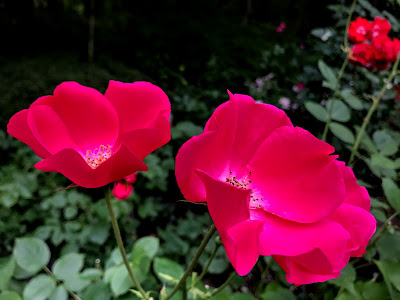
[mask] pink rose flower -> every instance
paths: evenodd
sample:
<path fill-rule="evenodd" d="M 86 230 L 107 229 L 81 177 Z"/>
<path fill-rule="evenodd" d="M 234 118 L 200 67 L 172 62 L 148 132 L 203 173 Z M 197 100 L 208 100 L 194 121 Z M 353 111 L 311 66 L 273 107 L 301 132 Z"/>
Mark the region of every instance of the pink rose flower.
<path fill-rule="evenodd" d="M 280 33 L 284 31 L 286 27 L 286 23 L 285 22 L 281 22 L 279 26 L 276 28 L 276 32 Z"/>
<path fill-rule="evenodd" d="M 167 96 L 159 87 L 147 82 L 123 83 L 111 80 L 105 95 L 94 89 L 83 86 L 75 82 L 64 82 L 56 88 L 53 95 L 40 97 L 27 109 L 20 111 L 11 118 L 8 124 L 8 133 L 28 145 L 42 160 L 35 164 L 35 168 L 47 172 L 59 172 L 68 178 L 77 185 L 88 188 L 97 188 L 112 182 L 116 182 L 137 171 L 145 171 L 149 168 L 142 161 L 151 152 L 167 143 L 170 139 L 170 126 L 168 122 L 170 111 L 170 103 Z"/>
<path fill-rule="evenodd" d="M 369 212 L 370 202 L 367 190 L 357 184 L 352 170 L 337 160 L 333 147 L 315 137 L 307 131 L 293 125 L 282 110 L 268 104 L 256 103 L 250 96 L 230 94 L 230 101 L 219 106 L 208 121 L 202 134 L 192 138 L 181 147 L 176 158 L 176 176 L 178 184 L 185 198 L 193 202 L 206 202 L 209 212 L 222 239 L 228 258 L 239 275 L 246 275 L 252 268 L 260 255 L 272 255 L 285 271 L 288 282 L 297 285 L 323 281 L 338 277 L 342 268 L 347 264 L 351 256 L 362 256 L 376 226 L 376 221 Z"/>

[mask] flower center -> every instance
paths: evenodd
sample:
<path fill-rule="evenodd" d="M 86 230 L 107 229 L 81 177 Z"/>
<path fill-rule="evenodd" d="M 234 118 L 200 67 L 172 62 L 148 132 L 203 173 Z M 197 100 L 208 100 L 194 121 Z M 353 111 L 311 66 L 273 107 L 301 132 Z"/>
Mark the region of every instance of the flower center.
<path fill-rule="evenodd" d="M 92 169 L 95 169 L 101 164 L 109 158 L 111 157 L 112 153 L 112 146 L 108 145 L 107 146 L 101 145 L 100 144 L 99 148 L 95 148 L 93 151 L 89 150 L 86 151 L 86 154 L 84 158 L 85 160 Z"/>
<path fill-rule="evenodd" d="M 250 171 L 244 178 L 238 179 L 234 176 L 232 170 L 228 173 L 230 174 L 226 179 L 225 181 L 235 187 L 245 190 L 249 189 L 252 183 L 252 180 L 250 179 L 251 175 Z M 263 197 L 262 197 L 252 189 L 250 195 L 250 209 L 259 208 L 263 207 L 262 202 L 264 201 Z"/>

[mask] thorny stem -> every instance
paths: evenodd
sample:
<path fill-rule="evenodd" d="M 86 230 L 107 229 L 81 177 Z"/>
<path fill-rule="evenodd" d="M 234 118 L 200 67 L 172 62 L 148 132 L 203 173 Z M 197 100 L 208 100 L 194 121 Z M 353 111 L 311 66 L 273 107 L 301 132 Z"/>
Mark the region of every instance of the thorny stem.
<path fill-rule="evenodd" d="M 105 193 L 105 197 L 110 217 L 111 217 L 112 226 L 113 228 L 115 237 L 122 257 L 130 277 L 138 290 L 144 299 L 148 300 L 149 298 L 137 279 L 133 272 L 128 260 L 123 243 L 120 232 L 117 220 L 112 206 L 111 199 L 111 190 L 109 185 L 106 189 Z"/>
<path fill-rule="evenodd" d="M 55 276 L 52 272 L 48 267 L 44 265 L 43 268 L 46 273 L 59 285 L 63 285 Z M 73 299 L 78 300 L 82 300 L 76 294 L 71 291 L 65 288 L 65 286 L 64 285 L 65 290 L 67 290 L 67 291 Z"/>
<path fill-rule="evenodd" d="M 354 0 L 350 8 L 349 13 L 346 24 L 346 27 L 344 35 L 344 50 L 346 54 L 346 56 L 337 77 L 335 88 L 333 96 L 339 96 L 340 81 L 342 77 L 346 67 L 348 63 L 349 56 L 348 37 L 348 31 L 354 10 L 357 0 Z M 327 136 L 328 131 L 331 120 L 331 112 L 333 105 L 333 101 L 331 101 L 331 103 L 328 109 L 328 118 L 325 125 L 324 131 L 322 136 L 322 140 L 325 141 Z"/>
<path fill-rule="evenodd" d="M 215 295 L 224 289 L 232 280 L 236 275 L 237 274 L 235 271 L 231 273 L 231 274 L 225 282 L 219 287 L 212 292 L 210 296 L 211 297 Z"/>
<path fill-rule="evenodd" d="M 174 288 L 169 295 L 168 295 L 162 300 L 167 300 L 171 298 L 179 289 L 182 284 L 185 283 L 186 285 L 186 279 L 192 271 L 194 267 L 197 263 L 201 255 L 212 236 L 215 232 L 216 230 L 215 225 L 212 225 L 206 236 L 205 236 L 198 249 L 189 266 L 182 277 L 178 283 Z"/>
<path fill-rule="evenodd" d="M 359 132 L 358 133 L 354 144 L 351 151 L 351 155 L 347 165 L 349 165 L 352 163 L 359 146 L 364 133 L 368 124 L 369 124 L 371 117 L 373 114 L 388 87 L 391 83 L 393 79 L 397 74 L 397 71 L 400 59 L 400 55 L 398 55 L 397 59 L 393 66 L 392 70 L 387 80 L 384 84 L 382 88 L 377 97 L 378 98 L 372 98 L 373 102 L 366 116 L 363 121 L 362 125 Z"/>

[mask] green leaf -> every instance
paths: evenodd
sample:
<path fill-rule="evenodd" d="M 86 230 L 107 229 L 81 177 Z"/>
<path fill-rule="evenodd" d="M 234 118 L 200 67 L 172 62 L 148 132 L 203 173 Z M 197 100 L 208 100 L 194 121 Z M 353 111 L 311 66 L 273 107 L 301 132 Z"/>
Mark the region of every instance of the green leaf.
<path fill-rule="evenodd" d="M 67 279 L 64 280 L 64 285 L 66 289 L 76 292 L 79 292 L 86 288 L 86 287 L 90 285 L 90 280 L 84 280 L 80 278 L 79 274 L 76 274 L 71 277 Z"/>
<path fill-rule="evenodd" d="M 356 272 L 354 268 L 351 264 L 347 264 L 345 268 L 341 270 L 341 274 L 338 278 L 329 280 L 328 282 L 337 286 L 340 287 L 344 286 L 345 287 L 349 284 L 353 284 L 356 278 Z"/>
<path fill-rule="evenodd" d="M 361 291 L 362 295 L 365 300 L 384 300 L 388 298 L 389 296 L 388 292 L 384 284 L 380 282 L 379 283 L 372 281 L 367 281 L 363 286 Z"/>
<path fill-rule="evenodd" d="M 29 272 L 35 273 L 39 271 L 43 266 L 47 265 L 50 259 L 50 251 L 47 245 L 41 240 L 37 238 L 31 237 L 24 238 L 20 238 L 16 239 L 16 240 L 13 252 L 15 258 L 18 265 Z"/>
<path fill-rule="evenodd" d="M 337 121 L 342 122 L 346 122 L 350 120 L 351 116 L 351 112 L 350 110 L 345 103 L 337 99 L 331 99 L 327 101 L 326 108 L 328 112 L 330 112 L 331 119 Z"/>
<path fill-rule="evenodd" d="M 329 88 L 335 91 L 337 79 L 335 74 L 331 68 L 321 60 L 318 61 L 318 66 L 321 73 L 326 80 L 326 82 L 323 82 L 323 86 Z"/>
<path fill-rule="evenodd" d="M 374 263 L 377 265 L 383 276 L 388 290 L 391 297 L 391 299 L 396 299 L 395 293 L 393 290 L 391 276 L 391 274 L 393 262 L 389 261 L 380 261 L 374 260 Z"/>
<path fill-rule="evenodd" d="M 392 207 L 398 211 L 400 211 L 400 189 L 393 180 L 392 180 L 388 178 L 384 178 L 383 177 L 382 182 L 383 189 L 385 196 Z"/>
<path fill-rule="evenodd" d="M 21 300 L 21 298 L 16 292 L 12 291 L 3 291 L 0 295 L 0 299 L 3 300 Z"/>
<path fill-rule="evenodd" d="M 328 120 L 328 113 L 325 108 L 321 105 L 317 103 L 309 101 L 305 102 L 305 107 L 309 113 L 311 113 L 314 117 L 320 121 L 325 122 Z"/>
<path fill-rule="evenodd" d="M 389 156 L 395 154 L 398 150 L 398 143 L 396 143 L 393 139 L 386 131 L 382 130 L 378 130 L 373 133 L 372 137 L 377 147 L 381 153 L 381 154 Z"/>
<path fill-rule="evenodd" d="M 361 100 L 356 96 L 352 94 L 352 90 L 350 89 L 345 89 L 340 92 L 340 93 L 346 103 L 352 108 L 356 110 L 362 110 L 363 108 L 363 104 Z"/>
<path fill-rule="evenodd" d="M 146 275 L 149 270 L 151 261 L 154 257 L 159 249 L 159 239 L 155 237 L 148 236 L 138 239 L 134 244 L 132 250 L 132 261 L 133 265 L 138 267 Z"/>
<path fill-rule="evenodd" d="M 343 125 L 335 122 L 333 122 L 329 124 L 329 128 L 334 135 L 341 140 L 347 143 L 352 144 L 354 143 L 355 139 L 354 135 L 351 131 L 350 129 Z"/>
<path fill-rule="evenodd" d="M 95 280 L 101 277 L 103 273 L 101 270 L 93 268 L 87 268 L 89 269 L 85 269 L 80 275 L 79 273 L 79 278 L 82 280 Z"/>
<path fill-rule="evenodd" d="M 101 300 L 107 300 L 111 299 L 111 294 L 107 284 L 102 281 L 97 281 L 97 282 L 87 288 L 82 298 L 82 300 L 94 300 L 92 299 Z"/>
<path fill-rule="evenodd" d="M 49 297 L 53 292 L 56 287 L 54 280 L 47 275 L 41 274 L 32 279 L 25 287 L 23 293 L 23 297 L 24 299 L 35 300 L 43 300 Z"/>
<path fill-rule="evenodd" d="M 53 266 L 52 269 L 53 272 L 56 277 L 61 280 L 65 280 L 75 276 L 80 271 L 83 266 L 84 261 L 84 255 L 76 253 L 70 253 L 63 256 L 57 260 L 56 261 Z"/>
<path fill-rule="evenodd" d="M 385 222 L 387 218 L 386 214 L 381 210 L 380 209 L 372 208 L 370 212 L 375 218 L 376 219 L 382 222 Z"/>
<path fill-rule="evenodd" d="M 394 162 L 390 159 L 378 153 L 377 154 L 373 154 L 371 157 L 371 163 L 372 165 L 384 168 L 393 169 L 394 171 Z"/>
<path fill-rule="evenodd" d="M 254 297 L 251 295 L 247 293 L 237 293 L 230 295 L 229 298 L 231 300 L 254 300 Z"/>
<path fill-rule="evenodd" d="M 7 287 L 9 281 L 13 275 L 15 270 L 16 266 L 15 260 L 13 256 L 9 256 L 9 257 L 0 258 L 0 290 L 1 290 Z"/>
<path fill-rule="evenodd" d="M 111 289 L 114 295 L 117 296 L 121 295 L 125 293 L 131 288 L 133 287 L 133 283 L 131 278 L 130 277 L 126 268 L 125 265 L 121 265 L 117 267 L 117 269 L 111 279 Z"/>
<path fill-rule="evenodd" d="M 59 286 L 55 289 L 54 289 L 53 293 L 50 295 L 49 300 L 68 300 L 68 294 L 64 287 L 63 286 Z"/>
<path fill-rule="evenodd" d="M 371 207 L 375 208 L 379 208 L 388 209 L 389 207 L 386 203 L 373 198 L 369 199 L 371 200 Z"/>
<path fill-rule="evenodd" d="M 384 260 L 386 259 L 399 261 L 400 259 L 400 232 L 395 232 L 392 234 L 386 234 L 380 238 L 377 242 L 377 249 L 379 253 L 381 259 Z"/>
<path fill-rule="evenodd" d="M 154 259 L 154 263 L 153 265 L 154 271 L 159 279 L 165 283 L 166 283 L 165 277 L 160 276 L 160 273 L 168 275 L 174 279 L 178 280 L 183 276 L 184 272 L 183 267 L 179 264 L 166 258 L 156 258 Z"/>
<path fill-rule="evenodd" d="M 296 300 L 296 298 L 290 290 L 286 288 L 280 287 L 275 287 L 271 288 L 267 286 L 267 287 L 264 292 L 261 296 L 263 300 Z"/>

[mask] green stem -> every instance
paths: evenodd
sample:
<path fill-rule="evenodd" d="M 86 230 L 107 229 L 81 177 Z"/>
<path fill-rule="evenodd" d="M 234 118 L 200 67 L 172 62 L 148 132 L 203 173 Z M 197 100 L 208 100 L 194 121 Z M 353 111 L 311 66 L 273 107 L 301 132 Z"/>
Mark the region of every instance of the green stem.
<path fill-rule="evenodd" d="M 349 13 L 347 20 L 344 36 L 344 50 L 346 54 L 346 56 L 337 77 L 335 88 L 333 96 L 339 96 L 340 81 L 343 75 L 345 70 L 348 63 L 349 54 L 348 39 L 348 31 L 354 10 L 357 0 L 354 0 L 350 8 Z M 321 140 L 326 141 L 327 136 L 329 127 L 331 120 L 331 112 L 333 105 L 333 101 L 331 101 L 331 105 L 328 108 L 328 118 L 326 122 L 323 134 Z"/>
<path fill-rule="evenodd" d="M 112 226 L 114 231 L 114 233 L 123 261 L 130 276 L 133 282 L 140 293 L 142 295 L 143 299 L 149 299 L 149 298 L 137 279 L 133 272 L 127 257 L 121 236 L 117 220 L 112 206 L 111 199 L 111 190 L 109 185 L 106 189 L 105 193 L 105 197 L 110 217 L 111 217 Z"/>
<path fill-rule="evenodd" d="M 47 266 L 43 266 L 44 271 L 59 285 L 64 287 L 64 288 L 70 295 L 73 299 L 78 300 L 82 300 L 77 295 L 65 288 L 65 287 L 55 276 L 52 272 Z"/>
<path fill-rule="evenodd" d="M 363 121 L 362 125 L 359 132 L 358 133 L 355 142 L 351 151 L 350 160 L 349 158 L 348 165 L 352 163 L 359 146 L 364 133 L 369 122 L 374 112 L 387 89 L 388 85 L 390 85 L 393 79 L 397 74 L 397 71 L 400 59 L 400 54 L 393 66 L 392 70 L 389 76 L 387 81 L 384 84 L 380 92 L 379 93 L 377 98 L 372 98 L 373 102 L 366 116 Z"/>
<path fill-rule="evenodd" d="M 200 282 L 207 272 L 208 269 L 215 256 L 220 245 L 215 245 L 215 246 L 211 255 L 207 263 L 202 272 L 195 281 L 192 285 L 192 287 L 194 287 Z M 189 289 L 190 291 L 190 288 Z"/>
<path fill-rule="evenodd" d="M 383 232 L 385 229 L 387 224 L 389 224 L 399 213 L 400 212 L 396 212 L 387 219 L 382 225 L 379 230 L 372 238 L 370 242 L 369 246 L 373 245 L 379 237 Z"/>
<path fill-rule="evenodd" d="M 178 283 L 174 288 L 169 295 L 168 295 L 162 300 L 167 300 L 171 298 L 179 289 L 182 284 L 186 282 L 186 278 L 189 276 L 201 255 L 212 236 L 215 232 L 216 230 L 215 225 L 212 225 L 206 236 L 205 236 L 198 249 L 189 266 L 182 277 Z"/>
<path fill-rule="evenodd" d="M 231 273 L 231 274 L 225 282 L 219 287 L 212 292 L 210 296 L 211 297 L 222 291 L 232 280 L 236 275 L 237 274 L 235 271 Z"/>

